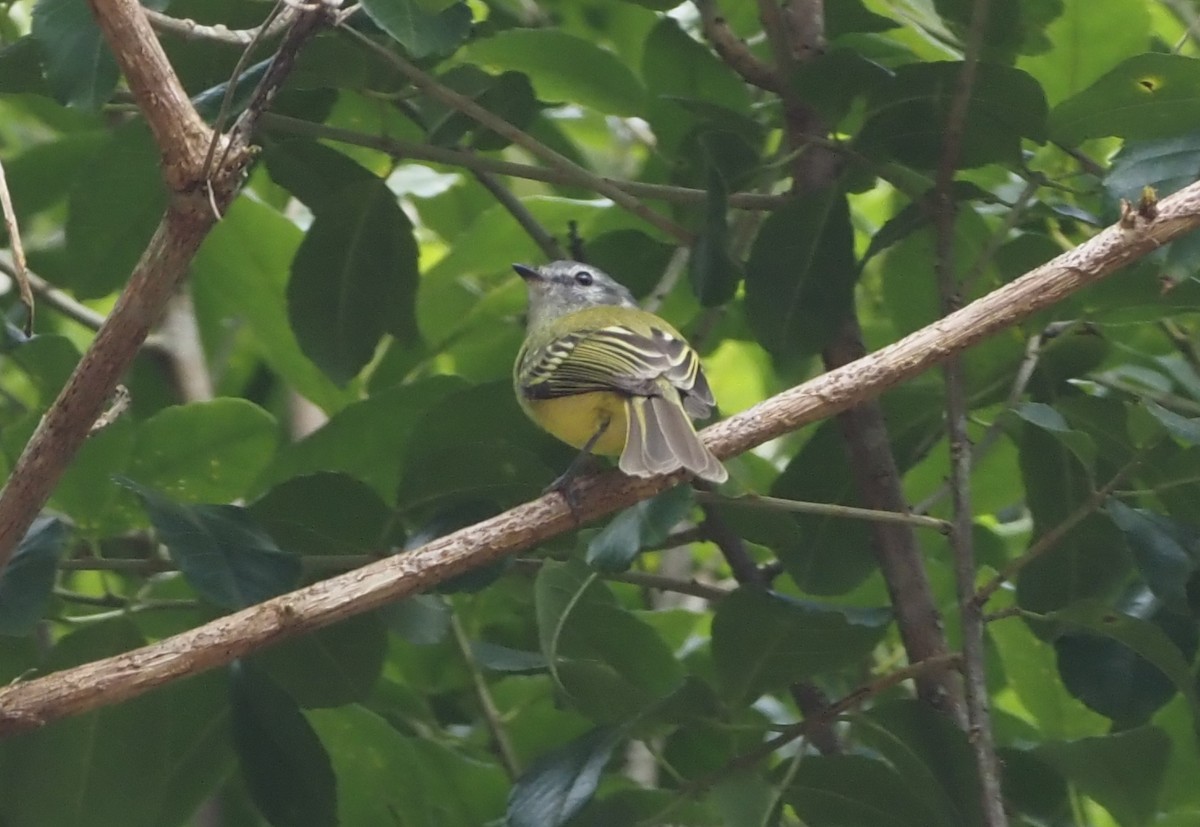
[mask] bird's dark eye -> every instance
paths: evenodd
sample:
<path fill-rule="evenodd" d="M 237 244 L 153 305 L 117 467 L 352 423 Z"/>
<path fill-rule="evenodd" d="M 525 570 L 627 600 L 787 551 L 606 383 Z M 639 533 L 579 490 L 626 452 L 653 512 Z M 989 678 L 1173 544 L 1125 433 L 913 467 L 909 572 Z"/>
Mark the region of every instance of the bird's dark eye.
<path fill-rule="evenodd" d="M 574 278 L 577 283 L 582 286 L 588 286 L 592 285 L 594 280 L 592 274 L 585 270 L 575 271 Z"/>

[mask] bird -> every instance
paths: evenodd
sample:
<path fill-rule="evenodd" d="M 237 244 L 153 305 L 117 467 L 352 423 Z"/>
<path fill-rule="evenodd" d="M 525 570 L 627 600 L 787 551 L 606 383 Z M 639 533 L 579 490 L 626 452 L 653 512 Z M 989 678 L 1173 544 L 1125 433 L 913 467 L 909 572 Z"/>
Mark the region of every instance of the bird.
<path fill-rule="evenodd" d="M 578 261 L 562 260 L 539 266 L 512 264 L 525 283 L 529 295 L 527 333 L 514 365 L 514 386 L 521 407 L 538 426 L 581 452 L 553 487 L 561 487 L 588 454 L 617 456 L 619 470 L 633 477 L 653 477 L 685 469 L 700 478 L 718 484 L 728 479 L 728 471 L 700 439 L 690 419 L 707 417 L 717 405 L 697 354 L 680 333 L 658 316 L 639 307 L 629 290 L 600 269 Z"/>

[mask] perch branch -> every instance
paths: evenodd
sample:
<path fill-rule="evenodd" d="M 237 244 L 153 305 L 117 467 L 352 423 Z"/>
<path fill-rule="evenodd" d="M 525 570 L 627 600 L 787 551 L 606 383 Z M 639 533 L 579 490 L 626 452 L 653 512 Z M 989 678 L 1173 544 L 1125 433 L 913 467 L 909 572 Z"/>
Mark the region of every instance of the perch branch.
<path fill-rule="evenodd" d="M 448 579 L 576 528 L 576 517 L 558 495 L 548 495 L 440 538 L 414 551 L 385 559 L 256 605 L 139 649 L 0 689 L 0 735 L 28 729 L 74 714 L 130 699 L 175 679 L 220 666 L 263 647 L 427 589 Z M 718 457 L 727 458 L 862 402 L 942 362 L 946 358 L 1046 308 L 1200 226 L 1200 182 L 1163 199 L 1152 219 L 1129 215 L 1082 244 L 944 318 L 880 350 L 777 395 L 704 431 L 706 442 Z M 611 471 L 578 480 L 578 517 L 588 522 L 680 483 L 682 474 L 639 480 Z"/>

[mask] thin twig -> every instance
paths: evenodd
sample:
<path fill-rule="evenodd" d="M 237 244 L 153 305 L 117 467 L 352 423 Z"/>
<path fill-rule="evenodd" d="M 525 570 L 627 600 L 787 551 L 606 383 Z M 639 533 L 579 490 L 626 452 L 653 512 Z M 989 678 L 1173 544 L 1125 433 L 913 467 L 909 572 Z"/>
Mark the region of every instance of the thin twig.
<path fill-rule="evenodd" d="M 0 204 L 2 208 L 4 223 L 9 238 L 13 265 L 11 273 L 16 282 L 21 303 L 25 305 L 27 313 L 23 330 L 28 337 L 33 334 L 35 304 L 28 271 L 26 265 L 26 259 L 16 216 L 2 162 L 0 162 Z"/>
<path fill-rule="evenodd" d="M 694 4 L 700 13 L 702 30 L 706 38 L 723 61 L 748 83 L 768 91 L 779 91 L 780 81 L 772 68 L 759 59 L 733 31 L 717 7 L 715 0 L 694 0 Z"/>
<path fill-rule="evenodd" d="M 520 762 L 504 724 L 503 717 L 495 703 L 483 672 L 472 650 L 470 641 L 456 612 L 451 611 L 449 617 L 451 630 L 461 657 L 467 669 L 487 727 L 495 744 L 498 755 L 510 781 L 514 781 L 521 776 Z"/>
<path fill-rule="evenodd" d="M 716 603 L 728 596 L 732 590 L 693 579 L 683 579 L 655 573 L 635 571 L 603 572 L 598 575 L 604 580 L 623 583 L 696 597 Z M 511 566 L 516 570 L 528 574 L 536 574 L 548 560 L 540 558 L 516 558 Z"/>
<path fill-rule="evenodd" d="M 481 106 L 473 100 L 446 86 L 395 52 L 379 44 L 366 35 L 347 25 L 340 25 L 339 30 L 369 49 L 398 70 L 422 91 L 449 107 L 467 116 L 526 150 L 554 168 L 572 173 L 585 181 L 588 187 L 603 195 L 676 241 L 689 244 L 694 240 L 692 233 L 664 215 L 649 208 L 643 202 L 542 143 L 504 119 Z"/>
<path fill-rule="evenodd" d="M 980 611 L 994 593 L 1006 582 L 1011 582 L 1024 567 L 1053 548 L 1074 528 L 1087 517 L 1100 508 L 1121 482 L 1140 462 L 1146 449 L 1142 450 L 1114 475 L 1104 486 L 1097 490 L 1061 522 L 1042 535 L 1021 555 L 1010 562 L 990 580 L 974 592 L 970 602 Z"/>
<path fill-rule="evenodd" d="M 282 12 L 275 16 L 274 9 L 262 25 L 250 29 L 232 30 L 223 25 L 204 25 L 187 18 L 178 18 L 147 8 L 145 14 L 156 31 L 180 37 L 186 40 L 202 40 L 226 44 L 243 48 L 255 43 L 276 38 L 283 33 L 293 20 L 297 12 L 294 8 L 285 6 Z"/>
<path fill-rule="evenodd" d="M 98 330 L 104 321 L 104 315 L 82 304 L 64 291 L 60 290 L 31 271 L 26 270 L 26 276 L 31 289 L 48 306 L 65 316 L 92 330 Z M 5 252 L 0 252 L 0 271 L 16 279 L 16 265 Z"/>
<path fill-rule="evenodd" d="M 946 424 L 950 456 L 950 482 L 953 512 L 950 542 L 954 557 L 955 580 L 961 619 L 965 700 L 971 744 L 980 781 L 980 805 L 985 827 L 1008 827 L 1000 781 L 1000 769 L 995 750 L 987 690 L 982 608 L 973 601 L 976 567 L 973 540 L 973 517 L 970 487 L 972 460 L 967 424 L 969 406 L 962 355 L 958 353 L 945 362 Z M 955 270 L 955 226 L 958 209 L 953 196 L 953 184 L 962 149 L 962 142 L 988 16 L 989 0 L 974 0 L 962 67 L 951 99 L 935 182 L 936 203 L 935 212 L 936 248 L 935 267 L 944 317 L 961 308 L 963 287 Z"/>
<path fill-rule="evenodd" d="M 567 186 L 589 186 L 593 173 L 577 174 L 571 170 L 536 166 L 502 160 L 475 153 L 391 137 L 369 134 L 307 121 L 276 113 L 264 113 L 262 120 L 263 125 L 286 133 L 330 140 L 380 150 L 399 160 L 416 160 L 461 167 L 466 169 Z M 702 205 L 708 197 L 706 190 L 604 177 L 604 181 L 636 197 L 687 205 Z M 768 211 L 779 209 L 794 200 L 793 196 L 745 192 L 729 194 L 727 201 L 730 207 L 747 210 Z"/>
<path fill-rule="evenodd" d="M 696 498 L 698 502 L 797 513 L 802 513 L 883 523 L 893 523 L 933 529 L 943 534 L 949 534 L 950 524 L 944 520 L 918 514 L 875 510 L 830 503 L 807 502 L 754 494 L 747 494 L 731 497 L 713 493 L 697 492 Z"/>
<path fill-rule="evenodd" d="M 675 801 L 639 825 L 663 824 L 662 818 L 685 800 L 705 792 L 725 779 L 760 763 L 777 750 L 799 739 L 809 737 L 817 727 L 827 727 L 839 717 L 849 712 L 868 700 L 904 682 L 930 672 L 940 672 L 961 664 L 961 655 L 951 652 L 909 665 L 863 684 L 848 694 L 829 704 L 819 718 L 808 718 L 782 728 L 776 735 L 755 748 L 728 761 L 722 767 L 679 787 Z"/>
<path fill-rule="evenodd" d="M 546 258 L 551 261 L 559 260 L 566 257 L 556 238 L 543 227 L 519 199 L 492 174 L 481 170 L 473 170 L 472 174 L 512 216 L 531 239 L 535 242 Z"/>

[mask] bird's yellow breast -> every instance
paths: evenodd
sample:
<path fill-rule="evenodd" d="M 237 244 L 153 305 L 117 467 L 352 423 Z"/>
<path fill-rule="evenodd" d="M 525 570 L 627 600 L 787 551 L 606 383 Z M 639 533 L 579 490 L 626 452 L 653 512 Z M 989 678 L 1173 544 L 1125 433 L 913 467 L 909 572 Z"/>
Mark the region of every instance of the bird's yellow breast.
<path fill-rule="evenodd" d="M 592 449 L 592 453 L 610 456 L 620 455 L 625 445 L 627 428 L 627 410 L 625 398 L 615 393 L 598 391 L 546 399 L 529 399 L 518 393 L 522 406 L 534 421 L 550 434 L 579 450 L 592 438 L 606 420 L 610 424 Z"/>

